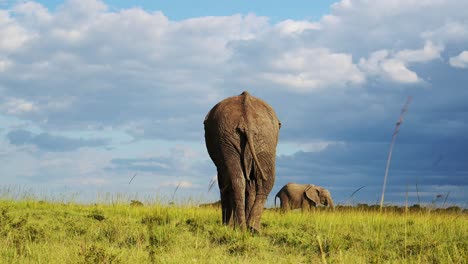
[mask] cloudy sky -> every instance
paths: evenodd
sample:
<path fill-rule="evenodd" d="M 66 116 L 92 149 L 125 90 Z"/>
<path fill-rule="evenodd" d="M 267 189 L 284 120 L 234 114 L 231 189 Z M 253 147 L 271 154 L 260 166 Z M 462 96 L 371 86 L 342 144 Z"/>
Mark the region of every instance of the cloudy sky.
<path fill-rule="evenodd" d="M 217 188 L 208 192 L 208 186 L 216 172 L 204 145 L 203 119 L 212 106 L 225 97 L 236 95 L 245 90 L 271 103 L 282 123 L 277 162 L 277 178 L 268 202 L 272 204 L 273 196 L 287 182 L 311 183 L 329 188 L 337 203 L 376 203 L 380 197 L 390 141 L 401 110 L 408 96 L 413 97 L 397 138 L 387 184 L 386 203 L 404 203 L 407 191 L 411 202 L 442 204 L 444 199 L 435 196 L 448 194 L 447 203 L 466 205 L 468 196 L 468 51 L 468 2 L 456 0 L 398 0 L 288 1 L 286 6 L 283 1 L 196 1 L 195 5 L 180 1 L 100 1 L 94 0 L 44 1 L 40 2 L 0 0 L 0 177 L 2 190 L 31 190 L 36 194 L 52 197 L 74 194 L 77 200 L 94 201 L 101 193 L 123 194 L 129 197 L 159 197 L 163 200 L 170 200 L 177 186 L 176 198 L 212 202 L 220 197 Z M 364 187 L 350 199 L 352 192 Z"/>

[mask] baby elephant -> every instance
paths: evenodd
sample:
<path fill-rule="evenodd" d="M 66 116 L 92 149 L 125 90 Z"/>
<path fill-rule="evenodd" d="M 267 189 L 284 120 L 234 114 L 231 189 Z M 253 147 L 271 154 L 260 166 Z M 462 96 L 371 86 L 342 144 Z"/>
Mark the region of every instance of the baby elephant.
<path fill-rule="evenodd" d="M 316 207 L 320 204 L 326 206 L 328 206 L 333 209 L 334 205 L 329 191 L 321 187 L 310 184 L 304 184 L 288 183 L 276 194 L 275 199 L 275 208 L 276 206 L 276 197 L 280 198 L 281 206 L 281 211 L 285 212 L 291 209 L 295 209 L 300 208 L 305 209 L 309 209 L 312 207 Z"/>

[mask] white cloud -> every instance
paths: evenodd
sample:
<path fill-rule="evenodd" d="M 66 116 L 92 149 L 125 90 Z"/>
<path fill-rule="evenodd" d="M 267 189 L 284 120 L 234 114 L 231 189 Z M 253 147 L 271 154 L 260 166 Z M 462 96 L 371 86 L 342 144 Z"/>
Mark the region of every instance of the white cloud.
<path fill-rule="evenodd" d="M 419 79 L 416 73 L 408 69 L 405 64 L 401 61 L 394 59 L 390 59 L 383 62 L 382 63 L 382 68 L 385 73 L 393 80 L 398 82 L 407 83 L 415 83 L 419 81 Z"/>
<path fill-rule="evenodd" d="M 20 25 L 18 23 L 15 19 L 10 16 L 8 12 L 4 10 L 0 10 L 0 36 L 2 36 L 0 39 L 0 54 L 7 52 L 11 52 L 17 50 L 23 46 L 26 42 L 34 37 L 33 33 L 28 32 Z"/>
<path fill-rule="evenodd" d="M 340 25 L 341 21 L 340 17 L 335 15 L 326 15 L 324 16 L 323 16 L 320 22 L 321 22 L 320 26 L 336 27 L 337 27 Z"/>
<path fill-rule="evenodd" d="M 359 66 L 361 68 L 369 74 L 373 75 L 377 75 L 381 73 L 381 63 L 388 58 L 389 54 L 389 50 L 380 50 L 372 53 L 370 55 L 368 59 L 362 58 L 360 59 Z"/>
<path fill-rule="evenodd" d="M 468 51 L 463 51 L 458 55 L 450 58 L 449 61 L 449 62 L 452 67 L 461 68 L 468 68 Z"/>
<path fill-rule="evenodd" d="M 251 74 L 250 78 L 243 76 L 246 80 L 246 85 L 256 79 L 256 83 L 262 84 L 267 83 L 272 83 L 284 89 L 300 92 L 308 92 L 323 88 L 334 88 L 343 87 L 349 85 L 357 85 L 365 83 L 365 76 L 353 62 L 351 54 L 339 53 L 334 53 L 325 48 L 297 48 L 291 47 L 281 52 L 276 52 L 267 50 L 259 61 L 260 65 L 246 65 L 241 58 L 237 59 L 240 63 L 236 66 L 235 71 L 242 71 L 242 74 Z"/>
<path fill-rule="evenodd" d="M 425 62 L 433 60 L 437 58 L 440 58 L 440 52 L 444 50 L 443 46 L 434 44 L 430 41 L 427 41 L 422 49 L 416 50 L 406 49 L 399 51 L 395 54 L 395 59 L 400 60 L 407 63 L 418 62 Z"/>
<path fill-rule="evenodd" d="M 420 80 L 416 73 L 408 69 L 408 68 L 405 62 L 401 60 L 395 59 L 389 56 L 389 52 L 386 50 L 381 50 L 372 53 L 368 59 L 361 58 L 359 64 L 360 68 L 364 70 L 368 75 L 373 76 L 381 76 L 387 79 L 395 82 L 406 83 L 416 83 L 420 81 Z"/>
<path fill-rule="evenodd" d="M 416 72 L 410 70 L 408 65 L 412 63 L 425 63 L 440 58 L 440 53 L 444 50 L 443 46 L 434 44 L 430 41 L 427 41 L 422 49 L 405 49 L 392 53 L 387 50 L 381 50 L 371 53 L 368 59 L 361 58 L 359 64 L 360 68 L 367 72 L 368 75 L 373 76 L 382 76 L 393 81 L 403 83 L 416 83 L 421 81 Z"/>
<path fill-rule="evenodd" d="M 16 115 L 20 115 L 25 113 L 34 112 L 38 110 L 37 106 L 32 102 L 17 98 L 9 98 L 0 109 L 8 114 Z"/>
<path fill-rule="evenodd" d="M 55 129 L 62 128 L 72 129 L 84 126 L 100 126 L 104 123 L 116 126 L 123 126 L 134 121 L 142 125 L 144 131 L 152 131 L 154 113 L 158 114 L 157 119 L 173 123 L 186 117 L 183 109 L 193 105 L 205 109 L 206 99 L 214 102 L 224 95 L 219 90 L 231 51 L 227 44 L 233 40 L 244 40 L 253 38 L 270 26 L 267 18 L 253 15 L 237 15 L 222 17 L 203 17 L 171 22 L 162 12 L 149 12 L 138 8 L 110 11 L 102 1 L 67 1 L 53 12 L 31 1 L 0 12 L 0 73 L 2 81 L 1 97 L 22 99 L 24 103 L 4 112 L 11 115 L 22 113 L 24 118 L 38 121 L 47 120 L 41 126 Z M 177 98 L 157 105 L 149 98 Z M 174 106 L 180 110 L 174 111 L 165 111 Z M 1 54 L 2 49 L 15 53 Z M 39 98 L 38 94 L 47 95 L 47 99 Z M 196 112 L 200 117 L 206 113 Z M 75 116 L 74 120 L 70 119 L 70 115 Z M 113 114 L 121 111 L 119 116 Z M 187 95 L 181 97 L 180 92 Z M 127 109 L 123 113 L 121 107 Z"/>
<path fill-rule="evenodd" d="M 164 182 L 158 185 L 160 187 L 175 187 L 187 189 L 188 188 L 193 188 L 197 187 L 196 185 L 189 181 L 171 181 L 169 182 Z"/>
<path fill-rule="evenodd" d="M 11 67 L 12 63 L 10 60 L 6 59 L 0 59 L 0 72 L 4 72 L 5 71 L 10 67 Z"/>
<path fill-rule="evenodd" d="M 298 145 L 301 150 L 308 152 L 321 152 L 327 149 L 328 147 L 336 145 L 342 145 L 346 144 L 344 142 L 336 141 L 317 141 L 315 142 L 310 142 Z"/>
<path fill-rule="evenodd" d="M 20 3 L 13 7 L 13 11 L 20 21 L 23 19 L 25 19 L 21 22 L 25 24 L 29 27 L 38 27 L 43 26 L 53 21 L 53 16 L 48 12 L 47 8 L 36 2 L 29 1 L 27 2 Z"/>
<path fill-rule="evenodd" d="M 297 21 L 289 19 L 283 21 L 278 23 L 276 26 L 281 33 L 286 34 L 297 34 L 302 33 L 306 30 L 318 30 L 322 27 L 317 23 L 313 23 L 306 21 Z"/>
<path fill-rule="evenodd" d="M 367 56 L 374 51 L 387 49 L 394 54 L 400 50 L 411 49 L 418 46 L 421 41 L 430 41 L 438 46 L 457 41 L 460 43 L 467 40 L 467 34 L 468 23 L 465 10 L 468 9 L 468 2 L 454 0 L 438 1 L 394 1 L 378 0 L 374 1 L 360 0 L 346 0 L 333 5 L 330 16 L 335 17 L 335 23 L 329 23 L 326 16 L 320 21 L 321 31 L 308 40 L 326 46 L 332 50 L 349 51 L 355 56 L 359 54 L 358 58 Z"/>
<path fill-rule="evenodd" d="M 312 152 L 316 153 L 324 151 L 328 148 L 333 146 L 340 145 L 345 145 L 345 142 L 339 141 L 317 140 L 312 141 L 298 142 L 280 142 L 278 148 L 278 155 L 293 155 L 299 151 L 306 152 Z"/>
<path fill-rule="evenodd" d="M 462 42 L 468 40 L 468 21 L 451 21 L 449 20 L 441 26 L 431 29 L 421 33 L 422 37 L 429 40 L 434 40 L 440 42 L 453 42 L 457 43 Z"/>
<path fill-rule="evenodd" d="M 108 10 L 107 5 L 103 1 L 97 0 L 66 0 L 62 5 L 58 7 L 57 18 L 63 22 L 64 22 L 65 27 L 71 26 L 76 23 L 79 25 L 84 22 L 89 22 L 97 18 Z"/>

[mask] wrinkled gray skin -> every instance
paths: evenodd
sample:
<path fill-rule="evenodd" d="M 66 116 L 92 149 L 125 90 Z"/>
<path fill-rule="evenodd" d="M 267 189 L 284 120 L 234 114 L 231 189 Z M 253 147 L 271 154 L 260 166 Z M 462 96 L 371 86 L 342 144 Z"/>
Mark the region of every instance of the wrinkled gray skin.
<path fill-rule="evenodd" d="M 280 198 L 281 207 L 281 211 L 285 212 L 292 209 L 302 208 L 303 210 L 307 210 L 313 207 L 317 207 L 319 205 L 329 206 L 330 208 L 334 209 L 334 205 L 329 191 L 319 186 L 314 185 L 310 184 L 304 184 L 288 183 L 276 194 L 275 199 L 275 208 L 276 206 L 276 198 Z"/>
<path fill-rule="evenodd" d="M 276 148 L 279 134 L 280 122 L 271 106 L 262 100 L 252 96 L 248 92 L 244 92 L 240 95 L 227 98 L 216 105 L 208 112 L 204 122 L 206 146 L 209 154 L 217 169 L 218 183 L 221 196 L 222 222 L 243 229 L 248 228 L 252 231 L 258 231 L 260 227 L 260 221 L 267 197 L 273 186 L 275 178 L 275 168 Z"/>

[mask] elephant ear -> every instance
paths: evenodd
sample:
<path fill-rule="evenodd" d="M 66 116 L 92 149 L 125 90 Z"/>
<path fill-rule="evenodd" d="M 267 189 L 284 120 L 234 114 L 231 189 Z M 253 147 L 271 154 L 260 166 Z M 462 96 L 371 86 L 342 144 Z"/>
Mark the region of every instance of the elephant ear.
<path fill-rule="evenodd" d="M 311 185 L 310 186 L 306 188 L 305 192 L 305 196 L 310 200 L 314 202 L 317 205 L 321 204 L 320 203 L 319 191 L 318 190 L 315 186 Z"/>

